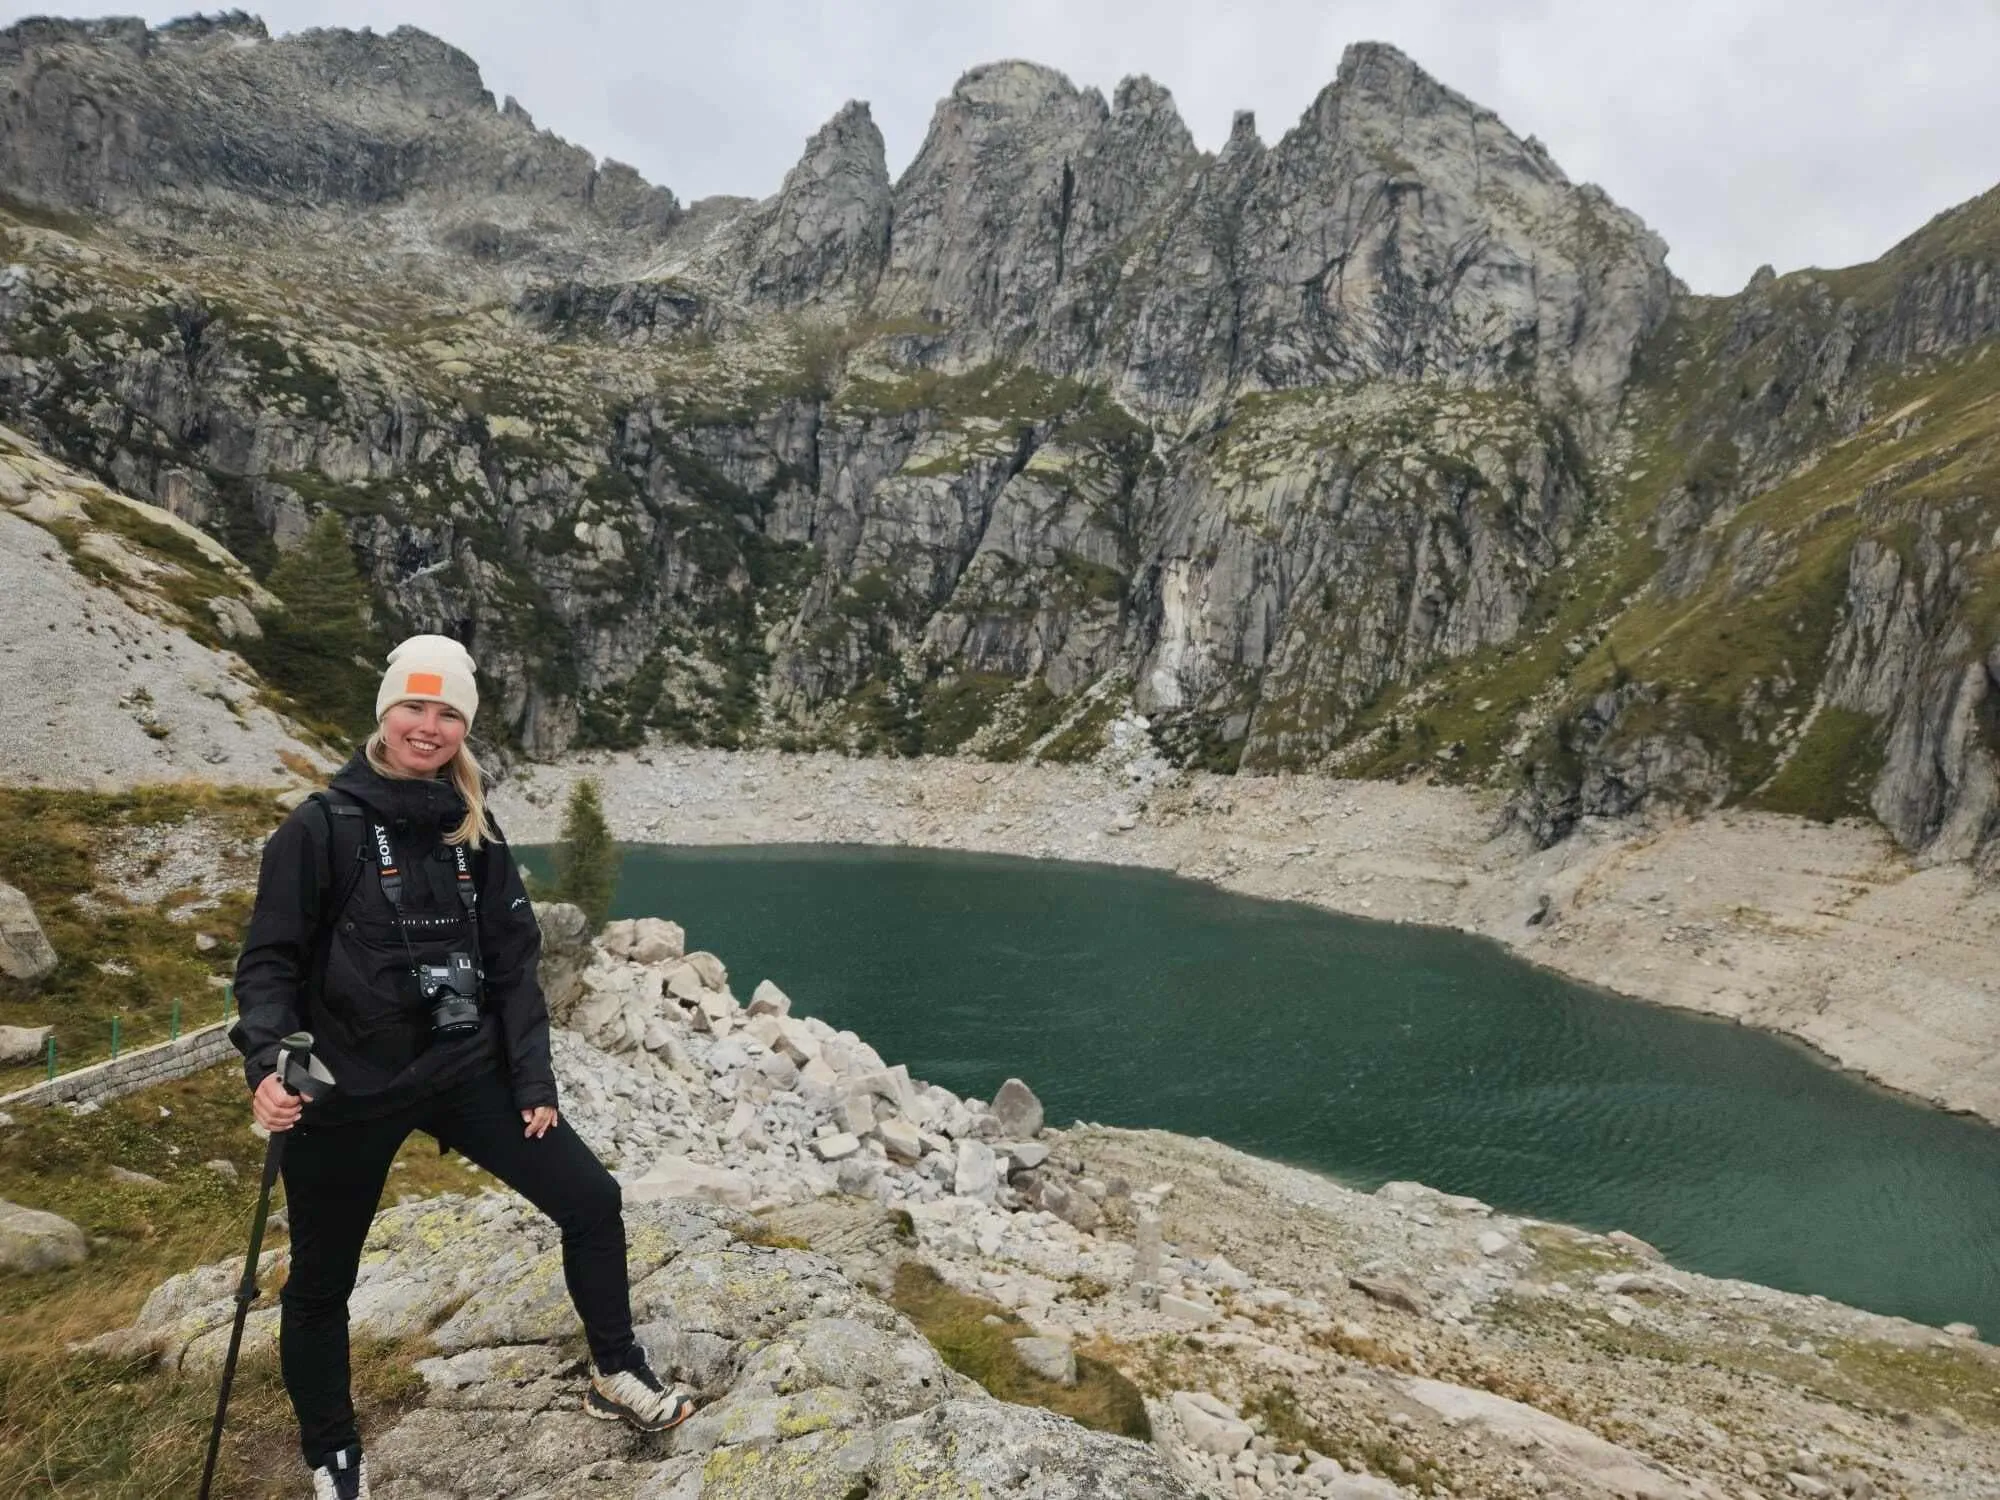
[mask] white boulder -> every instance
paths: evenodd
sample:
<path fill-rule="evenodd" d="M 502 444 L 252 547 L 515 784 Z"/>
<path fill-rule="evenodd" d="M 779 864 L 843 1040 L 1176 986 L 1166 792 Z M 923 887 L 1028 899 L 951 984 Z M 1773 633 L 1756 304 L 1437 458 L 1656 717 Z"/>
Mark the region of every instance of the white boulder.
<path fill-rule="evenodd" d="M 761 1016 L 788 1017 L 791 1012 L 791 999 L 771 981 L 767 979 L 760 982 L 753 993 L 748 1009 L 750 1016 Z"/>
<path fill-rule="evenodd" d="M 59 958 L 49 942 L 27 897 L 11 884 L 0 882 L 0 974 L 32 983 L 41 980 L 56 967 Z"/>
<path fill-rule="evenodd" d="M 20 1272 L 33 1272 L 76 1264 L 86 1258 L 89 1247 L 82 1229 L 58 1215 L 0 1200 L 0 1268 Z"/>
<path fill-rule="evenodd" d="M 818 1138 L 811 1143 L 812 1150 L 822 1161 L 837 1162 L 852 1156 L 862 1148 L 858 1138 L 846 1132 L 836 1132 L 830 1135 Z"/>
<path fill-rule="evenodd" d="M 921 1159 L 924 1151 L 922 1136 L 916 1127 L 905 1120 L 890 1118 L 876 1122 L 874 1137 L 880 1140 L 891 1158 L 906 1163 L 914 1163 Z"/>
<path fill-rule="evenodd" d="M 685 952 L 685 933 L 679 924 L 654 917 L 637 918 L 631 945 L 626 956 L 641 965 L 651 965 L 682 957 Z"/>
<path fill-rule="evenodd" d="M 47 1041 L 52 1032 L 52 1027 L 46 1026 L 34 1027 L 0 1026 L 0 1065 L 35 1061 L 45 1056 Z"/>
<path fill-rule="evenodd" d="M 754 1200 L 754 1187 L 750 1177 L 733 1169 L 696 1162 L 675 1154 L 663 1156 L 640 1178 L 625 1186 L 623 1192 L 626 1203 L 639 1203 L 668 1199 L 697 1199 L 728 1207 L 748 1209 Z"/>
<path fill-rule="evenodd" d="M 1075 1387 L 1078 1378 L 1076 1357 L 1070 1345 L 1058 1338 L 1035 1336 L 1013 1339 L 1012 1345 L 1017 1357 L 1028 1370 L 1039 1377 L 1065 1387 Z"/>
<path fill-rule="evenodd" d="M 1193 1448 L 1228 1460 L 1248 1448 L 1255 1435 L 1253 1429 L 1239 1417 L 1234 1410 L 1207 1393 L 1178 1391 L 1170 1395 L 1169 1404 Z"/>
<path fill-rule="evenodd" d="M 998 1159 L 990 1148 L 980 1141 L 968 1139 L 958 1141 L 952 1191 L 956 1196 L 990 1203 L 997 1197 L 1000 1186 Z"/>

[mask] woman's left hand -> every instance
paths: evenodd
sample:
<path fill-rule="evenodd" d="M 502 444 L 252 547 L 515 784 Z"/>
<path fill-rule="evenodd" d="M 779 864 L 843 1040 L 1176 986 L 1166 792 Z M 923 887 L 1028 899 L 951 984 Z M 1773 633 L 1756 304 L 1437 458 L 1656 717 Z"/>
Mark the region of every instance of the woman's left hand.
<path fill-rule="evenodd" d="M 539 1138 L 558 1122 L 558 1110 L 551 1106 L 541 1106 L 521 1111 L 521 1116 L 526 1126 L 524 1134 L 528 1138 Z"/>

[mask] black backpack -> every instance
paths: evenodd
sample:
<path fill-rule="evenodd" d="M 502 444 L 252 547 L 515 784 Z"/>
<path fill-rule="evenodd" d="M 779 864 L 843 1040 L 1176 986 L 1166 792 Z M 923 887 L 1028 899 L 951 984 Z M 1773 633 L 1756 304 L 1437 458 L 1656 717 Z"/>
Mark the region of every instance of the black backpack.
<path fill-rule="evenodd" d="M 324 829 L 323 850 L 335 898 L 323 914 L 321 938 L 329 936 L 339 916 L 351 898 L 367 863 L 366 842 L 361 825 L 365 817 L 362 806 L 343 794 L 328 789 L 311 792 L 307 800 L 320 807 Z M 340 856 L 343 830 L 351 830 L 351 847 L 344 861 Z"/>

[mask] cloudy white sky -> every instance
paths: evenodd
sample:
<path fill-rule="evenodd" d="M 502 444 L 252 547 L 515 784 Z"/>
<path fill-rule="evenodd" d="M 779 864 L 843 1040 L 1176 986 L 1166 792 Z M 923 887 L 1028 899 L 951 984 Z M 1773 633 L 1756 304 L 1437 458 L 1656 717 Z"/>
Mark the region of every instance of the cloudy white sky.
<path fill-rule="evenodd" d="M 1596 181 L 1665 236 L 1674 269 L 1698 292 L 1734 291 L 1766 260 L 1783 270 L 1870 260 L 1939 211 L 2000 183 L 2000 0 L 1647 0 L 983 0 L 562 0 L 270 0 L 256 9 L 275 33 L 319 26 L 424 27 L 471 53 L 496 96 L 513 93 L 541 124 L 601 155 L 626 160 L 688 201 L 714 192 L 761 196 L 773 191 L 811 133 L 849 97 L 869 100 L 898 172 L 917 151 L 935 102 L 969 66 L 1010 55 L 1043 61 L 1108 94 L 1125 73 L 1146 72 L 1171 89 L 1199 144 L 1218 149 L 1236 109 L 1253 109 L 1267 142 L 1281 136 L 1334 74 L 1342 47 L 1358 38 L 1392 41 L 1453 88 L 1496 110 L 1517 133 L 1539 135 L 1573 178 Z M 141 12 L 156 23 L 195 6 L 106 3 L 105 13 Z M 0 4 L 0 18 L 88 6 Z"/>

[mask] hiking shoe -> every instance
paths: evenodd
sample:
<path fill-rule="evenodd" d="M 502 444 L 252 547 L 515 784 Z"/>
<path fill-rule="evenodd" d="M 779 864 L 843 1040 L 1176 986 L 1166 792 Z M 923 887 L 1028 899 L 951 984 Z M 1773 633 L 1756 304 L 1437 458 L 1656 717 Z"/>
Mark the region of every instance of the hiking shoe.
<path fill-rule="evenodd" d="M 607 1374 L 593 1367 L 591 1382 L 584 1399 L 584 1409 L 590 1415 L 605 1420 L 622 1420 L 644 1433 L 661 1432 L 677 1427 L 695 1412 L 693 1395 L 682 1386 L 665 1387 L 642 1360 L 636 1368 Z"/>
<path fill-rule="evenodd" d="M 313 1471 L 314 1500 L 370 1500 L 366 1461 L 359 1446 L 351 1446 L 334 1453 L 325 1464 Z"/>

